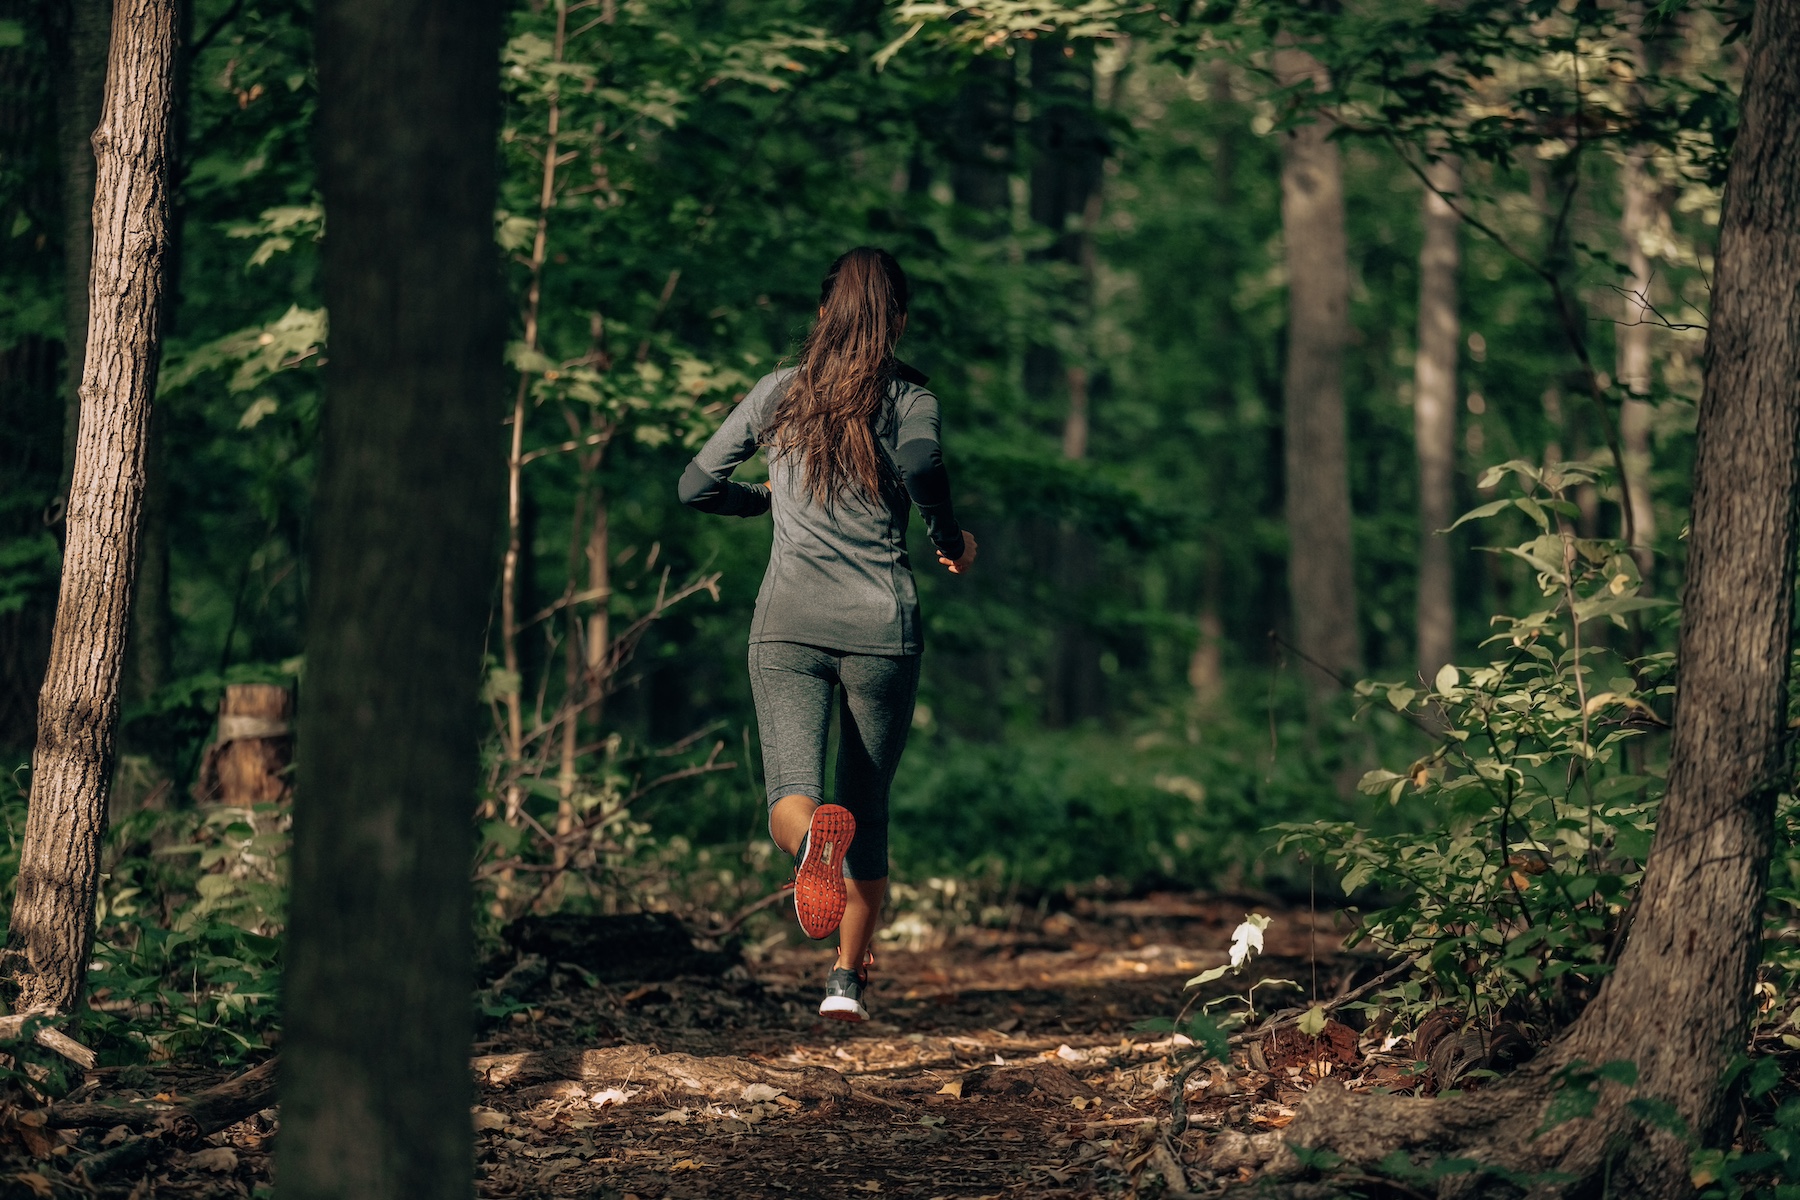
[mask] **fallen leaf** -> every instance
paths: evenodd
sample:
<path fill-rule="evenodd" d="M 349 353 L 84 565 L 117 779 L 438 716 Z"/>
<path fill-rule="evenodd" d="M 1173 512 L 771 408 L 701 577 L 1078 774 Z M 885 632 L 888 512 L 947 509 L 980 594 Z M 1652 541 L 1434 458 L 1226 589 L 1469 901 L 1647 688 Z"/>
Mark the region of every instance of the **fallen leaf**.
<path fill-rule="evenodd" d="M 669 1171 L 696 1170 L 704 1165 L 691 1158 L 681 1160 L 670 1167 Z"/>
<path fill-rule="evenodd" d="M 860 1191 L 873 1193 L 881 1191 L 881 1187 L 879 1183 L 873 1180 L 868 1180 L 858 1184 L 854 1185 L 855 1189 Z"/>
<path fill-rule="evenodd" d="M 188 1165 L 198 1169 L 219 1173 L 234 1171 L 238 1164 L 238 1157 L 231 1147 L 213 1147 L 188 1155 Z"/>
<path fill-rule="evenodd" d="M 590 1103 L 597 1107 L 604 1107 L 610 1104 L 617 1105 L 623 1105 L 639 1093 L 637 1089 L 628 1090 L 617 1088 L 610 1088 L 594 1093 L 590 1098 Z"/>
<path fill-rule="evenodd" d="M 1074 1049 L 1065 1043 L 1058 1047 L 1055 1053 L 1056 1058 L 1069 1062 L 1084 1062 L 1088 1058 L 1087 1053 Z"/>
<path fill-rule="evenodd" d="M 53 1196 L 53 1189 L 49 1180 L 41 1174 L 31 1172 L 17 1175 L 10 1177 L 13 1181 L 23 1184 L 30 1189 L 34 1196 L 47 1198 Z"/>
<path fill-rule="evenodd" d="M 108 1131 L 101 1140 L 102 1147 L 108 1147 L 120 1143 L 130 1136 L 130 1129 L 124 1125 L 118 1125 Z"/>
<path fill-rule="evenodd" d="M 477 1131 L 488 1131 L 500 1129 L 506 1124 L 507 1118 L 504 1114 L 490 1108 L 478 1108 L 472 1111 L 473 1128 Z"/>
<path fill-rule="evenodd" d="M 655 1123 L 669 1123 L 686 1124 L 692 1119 L 690 1111 L 684 1108 L 670 1110 L 650 1119 Z"/>
<path fill-rule="evenodd" d="M 937 1094 L 950 1096 L 954 1098 L 961 1098 L 963 1093 L 963 1082 L 960 1078 L 946 1083 L 939 1089 Z"/>
<path fill-rule="evenodd" d="M 752 1083 L 743 1088 L 740 1099 L 748 1103 L 757 1103 L 775 1100 L 783 1094 L 781 1089 L 777 1089 L 765 1083 Z"/>

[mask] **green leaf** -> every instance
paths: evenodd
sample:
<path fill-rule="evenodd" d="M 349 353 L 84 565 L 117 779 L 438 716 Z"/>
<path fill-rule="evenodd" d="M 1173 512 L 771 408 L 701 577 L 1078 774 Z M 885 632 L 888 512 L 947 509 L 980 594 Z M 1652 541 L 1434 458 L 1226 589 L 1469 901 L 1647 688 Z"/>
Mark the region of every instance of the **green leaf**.
<path fill-rule="evenodd" d="M 1323 1032 L 1327 1023 L 1327 1017 L 1324 1007 L 1317 1005 L 1313 1005 L 1300 1017 L 1296 1023 L 1297 1028 L 1307 1036 L 1316 1037 Z"/>
<path fill-rule="evenodd" d="M 1183 987 L 1191 988 L 1209 983 L 1221 978 L 1231 970 L 1229 963 L 1205 971 L 1189 980 Z"/>
<path fill-rule="evenodd" d="M 1203 1048 L 1209 1057 L 1220 1062 L 1229 1061 L 1229 1037 L 1208 1015 L 1196 1014 L 1188 1022 L 1187 1035 L 1199 1046 Z"/>
<path fill-rule="evenodd" d="M 1504 499 L 1487 503 L 1470 510 L 1457 519 L 1450 527 L 1436 532 L 1447 533 L 1470 521 L 1484 519 L 1495 515 L 1513 506 L 1512 499 Z"/>

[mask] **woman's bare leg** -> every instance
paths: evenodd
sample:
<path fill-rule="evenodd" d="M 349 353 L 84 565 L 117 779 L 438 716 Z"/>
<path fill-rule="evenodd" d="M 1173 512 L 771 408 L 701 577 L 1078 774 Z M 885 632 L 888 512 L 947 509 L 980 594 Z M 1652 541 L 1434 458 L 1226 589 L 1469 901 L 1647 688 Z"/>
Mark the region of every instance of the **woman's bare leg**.
<path fill-rule="evenodd" d="M 840 940 L 836 966 L 854 971 L 859 970 L 873 940 L 888 883 L 886 877 L 875 880 L 847 879 L 847 903 L 839 931 Z"/>
<path fill-rule="evenodd" d="M 820 802 L 806 795 L 792 794 L 780 798 L 771 808 L 769 822 L 771 837 L 778 846 L 789 855 L 796 854 L 809 828 L 813 812 Z"/>

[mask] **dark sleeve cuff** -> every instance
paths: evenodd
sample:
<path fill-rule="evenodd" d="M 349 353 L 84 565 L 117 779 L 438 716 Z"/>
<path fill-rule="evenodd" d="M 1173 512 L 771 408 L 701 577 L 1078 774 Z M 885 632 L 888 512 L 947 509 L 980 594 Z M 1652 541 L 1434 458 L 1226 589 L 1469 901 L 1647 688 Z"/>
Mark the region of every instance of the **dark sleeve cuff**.
<path fill-rule="evenodd" d="M 770 506 L 770 492 L 766 485 L 749 486 L 719 479 L 694 462 L 690 462 L 679 481 L 678 494 L 682 504 L 698 511 L 719 515 L 745 517 L 757 516 L 767 512 Z"/>

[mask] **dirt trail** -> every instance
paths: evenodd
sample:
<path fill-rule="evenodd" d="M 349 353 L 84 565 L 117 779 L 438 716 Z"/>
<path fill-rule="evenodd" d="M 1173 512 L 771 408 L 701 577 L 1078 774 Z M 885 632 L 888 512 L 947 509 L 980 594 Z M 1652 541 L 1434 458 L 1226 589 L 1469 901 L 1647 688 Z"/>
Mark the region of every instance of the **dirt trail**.
<path fill-rule="evenodd" d="M 595 985 L 573 966 L 553 969 L 521 998 L 530 1007 L 486 1028 L 473 1058 L 478 1195 L 484 1198 L 591 1197 L 595 1200 L 1047 1197 L 1212 1195 L 1268 1158 L 1307 1086 L 1329 1073 L 1358 1085 L 1405 1086 L 1404 1060 L 1381 1052 L 1384 1040 L 1332 1024 L 1325 1035 L 1240 1047 L 1231 1066 L 1197 1072 L 1187 1088 L 1192 1124 L 1185 1136 L 1170 1137 L 1170 1035 L 1133 1031 L 1140 1020 L 1175 1015 L 1189 977 L 1225 961 L 1232 931 L 1251 909 L 1274 917 L 1251 978 L 1286 978 L 1298 986 L 1258 990 L 1262 1009 L 1331 998 L 1377 973 L 1379 961 L 1341 950 L 1342 920 L 1245 898 L 1158 895 L 1139 900 L 1087 904 L 1004 930 L 967 930 L 938 950 L 883 950 L 867 997 L 874 1019 L 860 1026 L 824 1021 L 815 1014 L 830 951 L 792 944 L 711 974 Z M 272 1108 L 210 1138 L 159 1143 L 82 1194 L 212 1198 L 265 1194 L 279 1115 Z M 127 1131 L 29 1129 L 30 1113 L 0 1113 L 11 1176 L 68 1177 Z M 169 1100 L 216 1082 L 220 1074 L 126 1067 L 92 1073 L 74 1100 Z M 1212 986 L 1209 995 L 1242 988 L 1237 977 Z"/>
<path fill-rule="evenodd" d="M 1237 1180 L 1268 1145 L 1220 1135 L 1228 1126 L 1248 1134 L 1285 1125 L 1308 1069 L 1202 1073 L 1191 1087 L 1194 1127 L 1183 1139 L 1169 1139 L 1169 1035 L 1131 1031 L 1142 1019 L 1175 1014 L 1187 978 L 1224 961 L 1231 933 L 1253 902 L 1164 895 L 1056 915 L 1031 930 L 969 932 L 939 951 L 884 951 L 872 978 L 870 1023 L 856 1026 L 820 1020 L 815 1010 L 830 952 L 790 947 L 725 976 L 595 988 L 563 987 L 477 1048 L 479 1191 L 483 1197 L 587 1196 L 668 1200 L 696 1197 L 904 1197 L 1179 1195 Z M 1260 975 L 1293 979 L 1329 998 L 1374 964 L 1342 953 L 1331 915 L 1272 911 Z M 679 1057 L 673 1072 L 658 1072 L 649 1050 Z"/>

